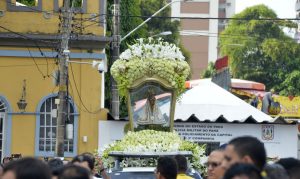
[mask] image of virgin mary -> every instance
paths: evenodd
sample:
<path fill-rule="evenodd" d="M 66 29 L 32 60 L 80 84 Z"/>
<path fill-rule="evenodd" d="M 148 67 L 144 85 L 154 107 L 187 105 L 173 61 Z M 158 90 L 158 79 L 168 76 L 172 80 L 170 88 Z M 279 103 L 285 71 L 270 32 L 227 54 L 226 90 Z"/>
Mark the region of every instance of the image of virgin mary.
<path fill-rule="evenodd" d="M 162 125 L 167 123 L 166 119 L 165 119 L 160 110 L 157 104 L 157 99 L 156 101 L 155 95 L 152 91 L 148 91 L 148 94 L 145 106 L 144 107 L 142 113 L 141 111 L 142 116 L 137 120 L 137 124 L 141 125 L 156 124 Z"/>

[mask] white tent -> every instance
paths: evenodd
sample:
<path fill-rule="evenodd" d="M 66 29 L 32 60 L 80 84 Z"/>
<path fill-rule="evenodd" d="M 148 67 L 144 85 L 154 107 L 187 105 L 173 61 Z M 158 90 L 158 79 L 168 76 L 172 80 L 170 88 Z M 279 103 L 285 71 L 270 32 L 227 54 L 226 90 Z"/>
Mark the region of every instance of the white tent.
<path fill-rule="evenodd" d="M 221 117 L 225 118 L 229 122 L 235 122 L 233 121 L 243 122 L 247 119 L 252 117 L 256 122 L 264 122 L 262 121 L 274 122 L 274 119 L 235 96 L 234 95 L 215 84 L 209 79 L 200 80 L 200 84 L 196 86 L 182 94 L 181 99 L 176 104 L 175 115 L 175 119 L 187 120 L 190 116 L 194 115 L 199 121 L 203 121 L 208 120 L 213 122 Z M 169 103 L 167 103 L 160 107 L 163 113 L 169 105 Z"/>

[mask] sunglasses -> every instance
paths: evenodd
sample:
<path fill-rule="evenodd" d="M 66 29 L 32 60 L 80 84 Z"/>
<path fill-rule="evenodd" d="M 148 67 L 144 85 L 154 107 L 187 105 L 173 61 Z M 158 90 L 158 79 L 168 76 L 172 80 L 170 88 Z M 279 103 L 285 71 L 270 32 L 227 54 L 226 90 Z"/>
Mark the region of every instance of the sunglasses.
<path fill-rule="evenodd" d="M 222 164 L 219 162 L 220 163 L 216 162 L 208 162 L 204 165 L 206 165 L 206 167 L 212 166 L 210 167 L 215 168 L 219 166 L 220 165 Z"/>

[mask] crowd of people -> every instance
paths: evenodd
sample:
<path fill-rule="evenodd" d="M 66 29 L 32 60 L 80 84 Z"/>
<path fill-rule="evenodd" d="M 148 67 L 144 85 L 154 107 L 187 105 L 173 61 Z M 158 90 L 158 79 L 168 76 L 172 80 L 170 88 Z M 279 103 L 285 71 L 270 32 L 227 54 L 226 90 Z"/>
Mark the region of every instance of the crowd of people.
<path fill-rule="evenodd" d="M 221 147 L 211 152 L 206 163 L 207 169 L 207 175 L 203 177 L 206 179 L 300 179 L 300 160 L 293 158 L 283 158 L 276 161 L 268 162 L 265 148 L 263 143 L 254 137 L 248 136 L 243 136 L 232 139 L 228 144 L 220 146 Z M 184 171 L 179 169 L 182 162 L 177 160 L 177 161 L 169 157 L 161 157 L 158 161 L 156 176 L 157 179 L 190 179 L 190 177 L 185 175 Z M 177 163 L 177 171 L 174 169 Z"/>
<path fill-rule="evenodd" d="M 207 169 L 207 174 L 202 178 L 211 179 L 296 179 L 300 178 L 300 160 L 293 158 L 283 158 L 271 163 L 267 161 L 267 154 L 263 143 L 255 137 L 247 136 L 241 136 L 233 139 L 226 144 L 211 152 L 206 163 Z M 65 162 L 58 158 L 54 158 L 46 162 L 46 161 L 31 157 L 27 157 L 16 160 L 4 158 L 0 168 L 0 178 L 5 179 L 88 179 L 99 178 L 110 179 L 110 177 L 106 172 L 101 160 L 96 160 L 92 153 L 84 153 L 74 157 L 71 161 Z M 175 156 L 162 156 L 158 159 L 156 168 L 154 172 L 157 179 L 192 179 L 192 177 L 187 175 L 188 167 L 188 163 L 186 157 L 182 155 L 177 155 Z M 95 168 L 95 164 L 98 166 L 97 171 Z"/>
<path fill-rule="evenodd" d="M 1 165 L 0 176 L 1 179 L 94 179 L 98 178 L 109 179 L 109 177 L 101 161 L 96 161 L 95 157 L 90 153 L 83 153 L 75 157 L 70 161 L 64 161 L 59 158 L 54 158 L 48 161 L 42 160 L 37 158 L 29 157 L 22 158 L 15 160 L 9 157 L 4 158 Z M 95 169 L 95 163 L 99 167 L 99 171 Z"/>
<path fill-rule="evenodd" d="M 276 161 L 268 162 L 267 157 L 266 151 L 263 143 L 254 137 L 248 136 L 243 136 L 232 139 L 225 147 L 215 150 L 211 152 L 208 158 L 207 165 L 207 179 L 274 179 L 296 179 L 300 178 L 300 160 L 293 158 L 283 158 Z"/>

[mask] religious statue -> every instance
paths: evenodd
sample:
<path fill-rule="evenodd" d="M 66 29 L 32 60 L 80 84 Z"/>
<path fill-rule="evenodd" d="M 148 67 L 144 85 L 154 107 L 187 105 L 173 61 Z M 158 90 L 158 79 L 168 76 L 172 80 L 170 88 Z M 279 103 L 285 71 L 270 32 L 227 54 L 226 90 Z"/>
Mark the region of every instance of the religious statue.
<path fill-rule="evenodd" d="M 137 123 L 137 124 L 141 125 L 156 124 L 163 124 L 167 123 L 166 119 L 164 117 L 161 112 L 161 111 L 158 106 L 156 100 L 157 102 L 155 95 L 154 91 L 153 91 L 150 89 L 147 96 L 146 103 L 141 113 L 141 116 L 138 118 Z"/>

